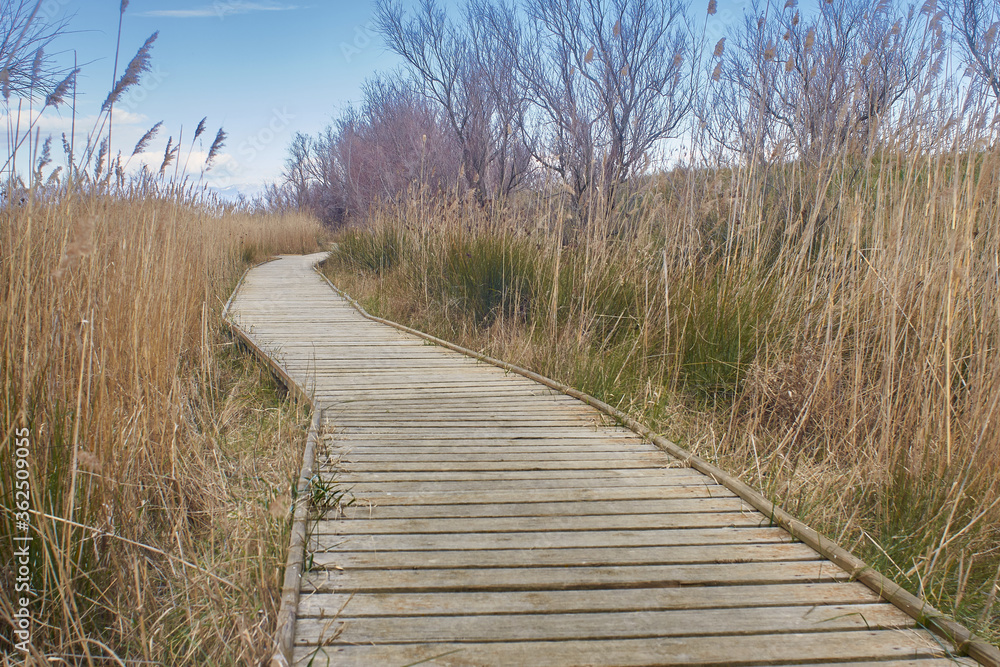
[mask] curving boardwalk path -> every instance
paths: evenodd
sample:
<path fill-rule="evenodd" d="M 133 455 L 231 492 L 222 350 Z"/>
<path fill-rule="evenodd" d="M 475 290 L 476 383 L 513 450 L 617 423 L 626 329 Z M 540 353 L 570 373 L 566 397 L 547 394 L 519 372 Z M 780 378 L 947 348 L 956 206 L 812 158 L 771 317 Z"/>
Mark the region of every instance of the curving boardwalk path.
<path fill-rule="evenodd" d="M 356 504 L 312 527 L 295 631 L 295 665 L 562 665 L 775 664 L 955 665 L 942 641 L 915 627 L 912 619 L 781 529 L 720 484 L 682 465 L 633 433 L 613 425 L 593 408 L 531 381 L 363 318 L 311 268 L 323 255 L 281 258 L 251 270 L 233 300 L 230 315 L 325 411 L 327 437 L 319 457 L 325 475 L 351 490 Z"/>

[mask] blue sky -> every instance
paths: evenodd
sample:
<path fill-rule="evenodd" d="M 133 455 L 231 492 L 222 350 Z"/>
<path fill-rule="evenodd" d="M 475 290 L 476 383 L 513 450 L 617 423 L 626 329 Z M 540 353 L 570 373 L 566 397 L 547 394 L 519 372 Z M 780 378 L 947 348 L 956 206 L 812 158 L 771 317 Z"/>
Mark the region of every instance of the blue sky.
<path fill-rule="evenodd" d="M 158 168 L 168 136 L 177 139 L 183 127 L 182 167 L 194 128 L 207 115 L 208 129 L 193 150 L 188 171 L 197 177 L 201 163 L 220 125 L 229 135 L 225 151 L 205 179 L 212 187 L 251 194 L 280 175 L 286 150 L 295 132 L 316 133 L 350 102 L 358 100 L 363 80 L 378 70 L 391 69 L 401 64 L 371 29 L 375 0 L 131 0 L 124 16 L 119 73 L 151 33 L 160 31 L 153 49 L 152 71 L 116 108 L 113 150 L 129 155 L 139 137 L 157 121 L 164 121 L 163 129 L 143 159 Z M 43 0 L 41 15 L 53 19 L 70 16 L 69 32 L 49 49 L 63 65 L 72 65 L 74 52 L 82 67 L 78 85 L 77 134 L 88 132 L 112 84 L 120 0 Z M 714 19 L 714 33 L 741 16 L 747 0 L 723 0 Z M 57 136 L 69 128 L 71 115 L 68 107 L 48 111 L 38 127 Z M 56 151 L 56 165 L 61 161 L 61 151 Z"/>
<path fill-rule="evenodd" d="M 208 130 L 194 147 L 188 172 L 197 176 L 202 161 L 220 125 L 229 135 L 223 155 L 206 177 L 211 186 L 251 193 L 279 176 L 287 147 L 295 131 L 313 133 L 323 128 L 340 109 L 359 97 L 362 81 L 378 69 L 391 69 L 399 63 L 371 30 L 373 0 L 288 2 L 279 0 L 131 0 L 124 16 L 119 73 L 152 32 L 160 31 L 152 52 L 152 71 L 116 106 L 113 150 L 129 155 L 141 135 L 160 119 L 165 125 L 144 158 L 158 168 L 168 137 L 184 133 L 181 161 L 185 161 L 194 129 L 202 118 L 208 116 Z M 113 82 L 115 42 L 119 15 L 120 0 L 43 0 L 42 17 L 71 17 L 68 33 L 49 48 L 60 64 L 72 66 L 74 51 L 82 67 L 78 82 L 77 135 L 88 132 Z M 69 105 L 47 112 L 37 127 L 56 135 L 70 128 L 71 114 Z"/>

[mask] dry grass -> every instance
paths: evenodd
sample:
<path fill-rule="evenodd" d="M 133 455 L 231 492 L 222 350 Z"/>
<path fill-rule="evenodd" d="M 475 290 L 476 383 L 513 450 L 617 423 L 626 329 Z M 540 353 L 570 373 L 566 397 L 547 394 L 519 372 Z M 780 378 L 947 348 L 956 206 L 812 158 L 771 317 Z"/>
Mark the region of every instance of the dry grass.
<path fill-rule="evenodd" d="M 138 190 L 116 196 L 63 194 L 0 209 L 0 356 L 0 418 L 4 435 L 0 472 L 4 492 L 0 522 L 6 535 L 15 535 L 12 492 L 14 431 L 29 427 L 33 538 L 31 563 L 32 663 L 118 664 L 140 660 L 158 664 L 254 664 L 269 651 L 285 549 L 290 483 L 296 473 L 308 415 L 279 399 L 268 376 L 238 354 L 222 334 L 218 316 L 244 268 L 277 252 L 315 252 L 322 233 L 314 220 L 301 216 L 267 217 L 225 212 Z M 12 544 L 6 540 L 0 546 L 4 589 L 13 590 Z M 0 602 L 0 614 L 9 622 L 15 600 L 5 595 Z M 10 649 L 11 634 L 5 621 L 0 640 L 4 653 Z"/>
<path fill-rule="evenodd" d="M 1000 152 L 984 141 L 975 152 L 954 148 L 928 154 L 884 149 L 863 157 L 844 151 L 815 167 L 796 162 L 740 168 L 677 169 L 651 180 L 618 212 L 572 215 L 551 194 L 527 194 L 486 212 L 460 199 L 417 197 L 373 211 L 363 228 L 342 234 L 340 258 L 327 266 L 329 276 L 373 311 L 555 377 L 633 413 L 679 442 L 743 477 L 901 583 L 995 641 L 1000 637 L 997 579 L 1000 575 L 1000 431 L 997 427 L 1000 386 Z"/>

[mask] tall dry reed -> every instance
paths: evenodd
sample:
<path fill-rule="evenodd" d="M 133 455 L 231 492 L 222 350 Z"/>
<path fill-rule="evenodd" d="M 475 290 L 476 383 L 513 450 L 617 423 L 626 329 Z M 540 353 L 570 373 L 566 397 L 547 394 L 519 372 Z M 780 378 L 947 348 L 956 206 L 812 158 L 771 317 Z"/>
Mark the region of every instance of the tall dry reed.
<path fill-rule="evenodd" d="M 220 330 L 220 311 L 244 268 L 275 252 L 314 252 L 322 232 L 314 220 L 300 215 L 264 216 L 226 212 L 136 188 L 116 195 L 28 192 L 24 202 L 0 208 L 0 383 L 0 426 L 4 435 L 0 466 L 2 495 L 0 559 L 4 591 L 13 591 L 16 575 L 10 536 L 22 534 L 14 513 L 14 433 L 28 429 L 31 537 L 29 609 L 32 613 L 30 663 L 117 664 L 138 659 L 158 664 L 251 664 L 268 652 L 285 543 L 289 485 L 297 469 L 297 446 L 305 414 L 275 399 L 267 376 L 237 356 Z M 0 649 L 17 661 L 10 624 L 18 608 L 16 595 L 0 595 Z"/>

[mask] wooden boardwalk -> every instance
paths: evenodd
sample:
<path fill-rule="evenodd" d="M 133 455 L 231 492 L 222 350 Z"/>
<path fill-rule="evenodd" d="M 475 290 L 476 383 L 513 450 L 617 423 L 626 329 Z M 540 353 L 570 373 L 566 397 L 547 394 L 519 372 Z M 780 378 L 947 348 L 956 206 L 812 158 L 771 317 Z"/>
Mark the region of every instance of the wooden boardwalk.
<path fill-rule="evenodd" d="M 954 665 L 947 643 L 916 626 L 911 618 L 761 515 L 730 490 L 688 467 L 583 403 L 527 379 L 365 319 L 312 270 L 315 256 L 282 258 L 251 270 L 232 302 L 229 315 L 324 411 L 327 435 L 316 457 L 324 477 L 352 492 L 356 504 L 311 526 L 294 636 L 294 665 L 559 665 L 776 664 Z"/>

